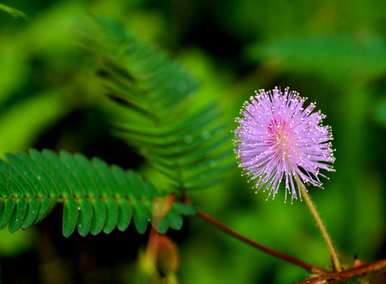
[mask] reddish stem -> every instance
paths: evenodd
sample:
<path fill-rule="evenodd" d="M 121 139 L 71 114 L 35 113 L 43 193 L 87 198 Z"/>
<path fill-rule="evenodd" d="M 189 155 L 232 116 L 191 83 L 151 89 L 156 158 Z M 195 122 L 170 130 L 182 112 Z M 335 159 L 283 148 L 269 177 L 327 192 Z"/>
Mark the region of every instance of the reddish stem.
<path fill-rule="evenodd" d="M 304 269 L 311 272 L 324 272 L 325 270 L 321 268 L 305 262 L 295 257 L 286 254 L 266 246 L 248 238 L 242 235 L 231 228 L 223 224 L 208 214 L 199 209 L 197 214 L 200 219 L 216 227 L 227 234 L 259 250 L 276 258 L 280 259 Z"/>
<path fill-rule="evenodd" d="M 338 272 L 332 272 L 324 270 L 324 269 L 305 262 L 295 257 L 286 254 L 266 246 L 248 238 L 222 223 L 200 209 L 197 214 L 199 218 L 207 223 L 212 225 L 229 235 L 265 253 L 304 269 L 313 273 L 312 277 L 298 284 L 308 284 L 327 283 L 327 281 L 344 281 L 352 278 L 366 275 L 372 272 L 380 271 L 386 269 L 386 258 L 369 264 L 364 264 Z"/>
<path fill-rule="evenodd" d="M 327 283 L 327 281 L 345 281 L 357 277 L 363 276 L 368 274 L 372 272 L 377 272 L 386 269 L 386 259 L 383 259 L 369 264 L 365 264 L 344 270 L 340 272 L 323 272 L 298 284 L 308 284 Z"/>

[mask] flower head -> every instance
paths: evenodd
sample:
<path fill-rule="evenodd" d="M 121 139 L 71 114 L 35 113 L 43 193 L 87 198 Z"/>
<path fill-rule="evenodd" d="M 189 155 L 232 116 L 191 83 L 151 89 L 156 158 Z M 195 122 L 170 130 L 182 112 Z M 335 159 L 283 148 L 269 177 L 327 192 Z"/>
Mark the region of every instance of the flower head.
<path fill-rule="evenodd" d="M 324 176 L 319 170 L 333 171 L 332 165 L 335 161 L 331 144 L 332 136 L 330 127 L 321 124 L 325 116 L 319 112 L 314 112 L 315 104 L 311 103 L 305 106 L 305 99 L 299 96 L 297 92 L 291 91 L 287 88 L 283 91 L 276 87 L 271 91 L 259 90 L 243 107 L 237 121 L 239 125 L 235 132 L 236 136 L 236 152 L 240 165 L 244 171 L 256 184 L 257 191 L 261 188 L 269 191 L 269 196 L 275 197 L 279 190 L 279 186 L 283 181 L 285 189 L 285 195 L 290 194 L 292 199 L 297 199 L 298 193 L 296 189 L 298 183 L 307 183 L 318 187 L 322 185 L 319 176 Z"/>

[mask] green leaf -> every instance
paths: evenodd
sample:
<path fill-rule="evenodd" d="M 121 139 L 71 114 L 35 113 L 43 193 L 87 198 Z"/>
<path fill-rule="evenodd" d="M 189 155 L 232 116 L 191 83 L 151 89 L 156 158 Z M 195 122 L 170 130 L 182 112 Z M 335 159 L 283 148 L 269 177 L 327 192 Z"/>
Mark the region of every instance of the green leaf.
<path fill-rule="evenodd" d="M 7 155 L 5 160 L 0 161 L 0 229 L 8 225 L 9 231 L 14 232 L 20 229 L 29 227 L 44 218 L 57 203 L 63 203 L 63 234 L 68 238 L 76 229 L 80 235 L 84 236 L 90 233 L 94 235 L 98 234 L 102 231 L 108 233 L 117 228 L 122 231 L 126 230 L 132 218 L 139 233 L 144 233 L 153 214 L 153 199 L 165 195 L 147 182 L 143 181 L 139 175 L 131 171 L 126 171 L 116 166 L 109 166 L 97 158 L 90 160 L 78 154 L 73 155 L 63 151 L 58 155 L 48 150 L 41 152 L 30 150 L 28 154 L 17 154 Z M 161 219 L 163 233 L 169 228 L 180 229 L 182 225 L 182 215 L 193 215 L 195 210 L 188 205 L 174 203 L 171 208 Z M 162 218 L 170 220 L 165 226 Z"/>
<path fill-rule="evenodd" d="M 354 75 L 367 78 L 372 78 L 384 73 L 386 69 L 386 42 L 381 36 L 371 36 L 355 37 L 343 34 L 341 35 L 335 35 L 286 39 L 264 44 L 259 43 L 251 46 L 247 51 L 249 58 L 253 61 L 260 62 L 262 59 L 284 70 L 301 72 L 317 72 L 327 75 L 329 79 L 333 75 L 341 77 L 343 75 Z"/>
<path fill-rule="evenodd" d="M 134 36 L 128 33 L 121 26 L 102 18 L 98 18 L 90 26 L 89 30 L 84 35 L 83 44 L 85 48 L 95 59 L 100 80 L 105 87 L 106 93 L 114 104 L 115 124 L 115 133 L 132 145 L 147 159 L 148 163 L 168 179 L 170 187 L 177 189 L 187 189 L 204 188 L 208 186 L 218 184 L 229 167 L 223 165 L 234 164 L 231 148 L 230 130 L 226 126 L 222 113 L 214 102 L 204 105 L 196 103 L 193 93 L 197 86 L 196 81 L 190 77 L 183 67 L 171 60 L 162 52 L 139 40 Z"/>
<path fill-rule="evenodd" d="M 25 14 L 22 12 L 16 9 L 6 5 L 2 4 L 0 4 L 0 11 L 3 11 L 16 18 L 21 18 L 25 19 L 27 18 Z"/>

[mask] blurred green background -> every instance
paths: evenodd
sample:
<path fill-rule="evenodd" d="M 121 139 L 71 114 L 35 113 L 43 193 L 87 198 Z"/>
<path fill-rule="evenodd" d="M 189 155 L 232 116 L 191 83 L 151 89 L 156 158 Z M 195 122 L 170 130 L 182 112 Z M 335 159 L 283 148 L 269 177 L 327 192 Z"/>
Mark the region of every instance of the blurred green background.
<path fill-rule="evenodd" d="M 0 10 L 0 155 L 35 148 L 65 149 L 99 157 L 127 168 L 141 167 L 142 160 L 123 142 L 111 135 L 99 85 L 89 68 L 89 60 L 78 48 L 78 35 L 85 17 L 95 14 L 110 17 L 123 23 L 131 32 L 165 50 L 185 66 L 202 83 L 196 99 L 214 98 L 222 105 L 232 126 L 242 104 L 256 89 L 289 86 L 315 102 L 327 116 L 327 123 L 332 125 L 336 152 L 336 170 L 325 183 L 325 190 L 313 190 L 312 195 L 346 265 L 352 265 L 355 255 L 365 262 L 385 257 L 386 119 L 386 3 L 382 0 L 335 1 L 233 0 L 214 1 L 194 0 L 27 1 L 16 0 L 1 2 L 24 12 L 28 18 L 14 17 Z M 140 236 L 131 230 L 106 236 L 81 238 L 77 236 L 66 239 L 62 238 L 60 212 L 55 210 L 47 219 L 33 229 L 15 234 L 0 230 L 0 283 L 146 283 L 146 266 L 140 256 L 146 245 L 147 236 Z M 325 247 L 304 205 L 284 203 L 284 195 L 266 203 L 264 194 L 255 195 L 236 166 L 223 185 L 191 194 L 195 203 L 218 218 L 251 238 L 318 265 L 328 266 L 329 262 Z M 220 233 L 198 220 L 186 220 L 183 231 L 169 233 L 170 238 L 178 245 L 181 261 L 177 277 L 180 283 L 291 283 L 307 276 L 302 270 L 262 254 Z"/>

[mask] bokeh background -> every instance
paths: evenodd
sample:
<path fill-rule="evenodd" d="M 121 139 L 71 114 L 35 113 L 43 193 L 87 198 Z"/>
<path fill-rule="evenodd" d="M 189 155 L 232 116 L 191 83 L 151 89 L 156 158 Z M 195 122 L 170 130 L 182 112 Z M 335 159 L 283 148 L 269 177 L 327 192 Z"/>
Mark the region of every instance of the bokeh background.
<path fill-rule="evenodd" d="M 0 155 L 35 148 L 65 149 L 99 157 L 127 168 L 140 168 L 142 161 L 124 142 L 112 136 L 103 102 L 100 98 L 100 87 L 90 72 L 88 58 L 79 51 L 77 33 L 81 30 L 84 16 L 96 14 L 110 17 L 123 23 L 132 33 L 161 48 L 186 67 L 202 83 L 196 99 L 214 98 L 224 108 L 231 128 L 241 105 L 256 89 L 289 86 L 318 104 L 327 117 L 327 123 L 332 125 L 336 152 L 336 170 L 325 183 L 325 190 L 313 190 L 312 195 L 345 263 L 352 264 L 355 256 L 366 262 L 385 257 L 386 121 L 386 6 L 384 0 L 333 1 L 235 0 L 211 1 L 205 0 L 38 1 L 14 0 L 1 2 L 24 12 L 28 18 L 13 17 L 0 10 Z M 75 235 L 66 240 L 61 234 L 61 213 L 59 208 L 40 224 L 29 230 L 13 234 L 0 230 L 0 283 L 147 283 L 147 269 L 142 256 L 149 235 L 140 236 L 133 230 L 94 237 L 81 238 Z M 283 194 L 273 201 L 266 202 L 264 194 L 255 195 L 236 166 L 224 183 L 214 188 L 193 193 L 192 198 L 200 207 L 251 238 L 321 266 L 329 266 L 326 249 L 303 203 L 285 204 Z M 267 256 L 236 241 L 194 218 L 186 220 L 183 230 L 167 234 L 177 244 L 180 256 L 180 266 L 176 276 L 180 283 L 291 283 L 307 276 L 302 270 Z"/>

